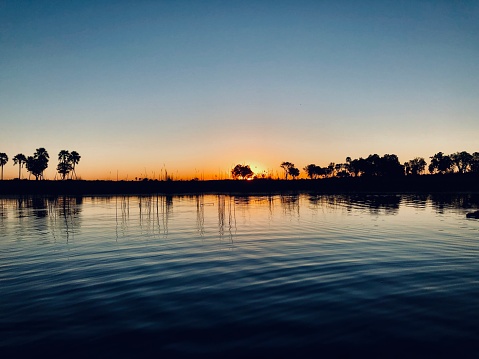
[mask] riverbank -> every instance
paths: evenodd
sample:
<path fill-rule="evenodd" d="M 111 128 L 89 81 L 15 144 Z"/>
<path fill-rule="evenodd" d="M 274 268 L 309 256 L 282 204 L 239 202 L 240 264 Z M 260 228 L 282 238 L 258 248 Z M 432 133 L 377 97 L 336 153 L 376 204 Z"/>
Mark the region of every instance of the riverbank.
<path fill-rule="evenodd" d="M 383 192 L 388 193 L 421 192 L 479 192 L 479 174 L 450 174 L 448 175 L 426 175 L 414 177 L 387 178 L 381 177 L 368 178 L 364 177 L 354 178 L 332 178 L 312 180 L 277 180 L 261 179 L 248 181 L 234 180 L 186 181 L 94 181 L 76 180 L 56 181 L 14 180 L 0 181 L 0 195 L 104 195 L 127 194 L 184 194 L 207 193 L 238 193 L 242 194 L 294 192 L 339 193 Z"/>

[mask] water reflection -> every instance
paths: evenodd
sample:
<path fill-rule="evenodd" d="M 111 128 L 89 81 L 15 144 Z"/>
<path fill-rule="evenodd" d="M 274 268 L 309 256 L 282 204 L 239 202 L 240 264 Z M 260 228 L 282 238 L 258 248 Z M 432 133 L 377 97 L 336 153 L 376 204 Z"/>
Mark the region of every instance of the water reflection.
<path fill-rule="evenodd" d="M 412 195 L 404 196 L 403 199 L 403 203 L 408 206 L 418 209 L 422 209 L 426 208 L 429 197 L 429 195 L 427 194 L 410 194 Z"/>
<path fill-rule="evenodd" d="M 82 197 L 68 197 L 64 196 L 62 197 L 56 197 L 50 198 L 44 203 L 47 207 L 45 210 L 41 209 L 41 216 L 46 217 L 48 216 L 50 223 L 49 227 L 55 240 L 59 237 L 68 240 L 75 235 L 77 231 L 81 228 L 80 215 L 82 209 L 83 199 Z M 37 211 L 37 217 L 39 212 Z"/>
<path fill-rule="evenodd" d="M 422 210 L 429 206 L 438 214 L 453 210 L 464 214 L 479 208 L 479 194 L 462 194 L 450 195 L 440 194 L 376 195 L 337 195 L 291 194 L 262 196 L 226 195 L 201 195 L 167 196 L 162 195 L 144 196 L 90 197 L 30 197 L 0 198 L 0 227 L 5 237 L 9 233 L 17 234 L 20 239 L 28 227 L 38 232 L 50 234 L 54 241 L 61 240 L 68 241 L 80 232 L 85 205 L 89 208 L 87 214 L 105 222 L 105 231 L 112 227 L 107 222 L 113 219 L 116 239 L 127 237 L 132 234 L 153 236 L 157 238 L 168 238 L 172 225 L 176 232 L 179 226 L 186 229 L 190 226 L 201 237 L 216 235 L 220 239 L 227 236 L 231 241 L 238 232 L 238 227 L 251 220 L 261 220 L 265 223 L 272 223 L 275 213 L 275 208 L 279 206 L 284 217 L 299 219 L 304 211 L 344 211 L 348 213 L 357 213 L 366 212 L 375 216 L 383 216 L 397 215 L 403 206 Z M 114 207 L 114 219 L 109 215 L 109 208 Z M 238 224 L 237 217 L 238 210 L 242 221 Z M 178 212 L 173 210 L 178 205 Z"/>
<path fill-rule="evenodd" d="M 280 197 L 280 201 L 283 212 L 286 215 L 299 218 L 300 216 L 300 207 L 299 194 L 293 194 L 289 195 L 281 195 Z"/>
<path fill-rule="evenodd" d="M 166 237 L 168 235 L 168 231 L 169 221 L 173 207 L 173 197 L 171 196 L 157 196 L 157 201 L 159 201 L 160 205 L 161 216 L 163 225 L 163 233 Z M 157 214 L 159 213 L 157 210 Z"/>
<path fill-rule="evenodd" d="M 124 236 L 128 233 L 131 222 L 135 220 L 130 218 L 130 213 L 137 217 L 140 234 L 153 234 L 164 237 L 168 236 L 169 221 L 173 210 L 173 196 L 164 196 L 156 195 L 154 196 L 119 196 L 115 197 L 116 238 L 118 239 L 120 235 Z M 136 211 L 134 207 L 138 207 Z M 105 199 L 109 202 L 110 199 Z"/>
<path fill-rule="evenodd" d="M 317 195 L 311 194 L 307 196 L 311 209 L 324 208 L 334 210 L 340 208 L 344 209 L 348 212 L 368 210 L 370 214 L 377 215 L 385 214 L 386 215 L 394 215 L 398 213 L 403 196 L 399 195 Z"/>
<path fill-rule="evenodd" d="M 437 212 L 442 214 L 446 210 L 451 208 L 458 209 L 471 209 L 478 208 L 479 198 L 479 194 L 467 194 L 455 195 L 433 194 L 428 197 L 433 207 Z"/>
<path fill-rule="evenodd" d="M 382 341 L 387 348 L 382 358 L 390 354 L 388 339 L 422 341 L 429 347 L 432 338 L 453 338 L 460 344 L 465 338 L 471 343 L 477 343 L 479 249 L 478 245 L 479 221 L 465 219 L 465 214 L 478 206 L 478 196 L 394 195 L 381 196 L 292 194 L 265 196 L 239 196 L 221 194 L 188 196 L 38 197 L 0 198 L 0 279 L 2 290 L 0 331 L 7 334 L 0 338 L 0 345 L 9 345 L 13 353 L 31 343 L 41 343 L 41 348 L 54 347 L 60 342 L 76 351 L 84 342 L 95 351 L 95 343 L 110 343 L 97 353 L 123 354 L 121 343 L 134 343 L 127 356 L 135 356 L 145 342 L 138 341 L 146 336 L 161 348 L 182 348 L 207 354 L 214 350 L 252 348 L 266 342 L 263 352 L 270 353 L 269 345 L 281 352 L 283 344 L 292 348 L 306 348 L 313 343 L 333 343 L 335 349 L 344 345 L 364 342 L 368 349 Z M 438 210 L 450 213 L 444 216 L 435 215 Z"/>
<path fill-rule="evenodd" d="M 401 200 L 402 197 L 398 195 L 386 195 L 382 196 L 366 196 L 364 199 L 356 197 L 351 198 L 351 203 L 364 203 L 364 206 L 367 207 L 372 214 L 379 214 L 383 212 L 387 215 L 395 215 L 398 213 Z"/>
<path fill-rule="evenodd" d="M 226 233 L 230 240 L 233 240 L 233 234 L 236 233 L 236 208 L 234 199 L 231 196 L 219 195 L 217 196 L 218 210 L 218 223 L 219 235 L 221 239 Z M 250 203 L 248 201 L 246 204 Z"/>
<path fill-rule="evenodd" d="M 1 232 L 6 232 L 6 228 L 5 230 L 7 219 L 8 218 L 7 215 L 8 211 L 7 208 L 8 204 L 6 200 L 1 198 L 0 199 L 0 226 Z"/>
<path fill-rule="evenodd" d="M 204 195 L 197 195 L 199 196 L 195 196 L 196 204 L 196 223 L 197 231 L 200 236 L 203 236 L 205 232 L 204 224 L 205 222 L 204 206 L 205 204 L 204 199 Z"/>
<path fill-rule="evenodd" d="M 34 197 L 26 200 L 26 206 L 27 208 L 31 208 L 33 209 L 33 213 L 36 217 L 41 218 L 42 218 L 46 217 L 48 213 L 47 206 L 47 199 L 46 199 L 42 197 Z"/>
<path fill-rule="evenodd" d="M 130 203 L 129 205 L 130 196 L 123 196 L 121 197 L 115 197 L 115 203 L 116 235 L 116 240 L 118 240 L 119 234 L 119 230 L 123 236 L 124 236 L 128 229 L 129 213 Z"/>

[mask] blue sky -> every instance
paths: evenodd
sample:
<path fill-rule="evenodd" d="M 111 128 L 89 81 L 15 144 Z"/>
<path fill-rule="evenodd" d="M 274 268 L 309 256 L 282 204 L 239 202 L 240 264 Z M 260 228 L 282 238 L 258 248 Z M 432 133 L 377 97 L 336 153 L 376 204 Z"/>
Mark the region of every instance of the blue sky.
<path fill-rule="evenodd" d="M 324 166 L 331 162 L 343 162 L 346 155 L 355 158 L 372 154 L 396 153 L 402 162 L 417 156 L 429 157 L 437 152 L 479 151 L 479 1 L 473 1 L 52 1 L 0 1 L 0 152 L 6 152 L 11 159 L 17 153 L 31 154 L 39 147 L 45 147 L 53 158 L 47 176 L 53 179 L 57 153 L 62 149 L 76 150 L 83 156 L 77 171 L 84 178 L 116 178 L 117 170 L 120 177 L 158 176 L 164 168 L 177 177 L 188 178 L 204 173 L 206 177 L 223 176 L 237 163 L 248 163 L 257 171 L 280 172 L 279 163 L 289 160 L 301 168 L 310 163 Z M 5 168 L 5 177 L 15 177 L 17 170 L 10 161 Z"/>

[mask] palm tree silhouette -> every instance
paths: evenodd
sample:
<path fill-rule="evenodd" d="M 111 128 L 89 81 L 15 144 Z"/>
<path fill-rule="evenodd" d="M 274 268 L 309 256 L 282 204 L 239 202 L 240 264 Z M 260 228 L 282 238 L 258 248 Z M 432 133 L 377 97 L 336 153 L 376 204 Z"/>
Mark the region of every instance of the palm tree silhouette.
<path fill-rule="evenodd" d="M 3 170 L 4 166 L 8 161 L 8 157 L 6 153 L 0 153 L 0 165 L 2 169 L 1 179 L 3 182 Z"/>
<path fill-rule="evenodd" d="M 26 170 L 35 176 L 35 180 L 38 180 L 41 175 L 42 169 L 44 167 L 40 167 L 39 162 L 39 160 L 35 159 L 34 156 L 28 156 L 26 162 Z M 30 180 L 30 175 L 29 178 Z"/>
<path fill-rule="evenodd" d="M 49 155 L 46 149 L 42 147 L 43 148 L 38 148 L 34 154 L 34 159 L 37 160 L 38 165 L 41 170 L 40 176 L 43 180 L 44 177 L 43 174 L 44 170 L 48 167 Z"/>
<path fill-rule="evenodd" d="M 69 160 L 72 165 L 72 178 L 74 173 L 75 175 L 75 179 L 77 179 L 75 168 L 76 164 L 78 164 L 81 158 L 81 157 L 78 152 L 74 151 L 73 150 L 70 154 Z"/>
<path fill-rule="evenodd" d="M 13 157 L 14 165 L 18 164 L 19 166 L 19 177 L 17 178 L 21 179 L 21 170 L 24 164 L 26 163 L 27 159 L 25 155 L 21 153 L 19 154 L 18 154 Z"/>
<path fill-rule="evenodd" d="M 68 150 L 61 150 L 58 155 L 58 160 L 62 162 L 67 162 L 69 160 L 70 154 Z"/>
<path fill-rule="evenodd" d="M 70 154 L 68 150 L 61 150 L 58 155 L 59 165 L 58 163 L 57 170 L 62 176 L 63 181 L 64 180 L 68 173 L 71 171 L 72 167 L 70 163 Z"/>

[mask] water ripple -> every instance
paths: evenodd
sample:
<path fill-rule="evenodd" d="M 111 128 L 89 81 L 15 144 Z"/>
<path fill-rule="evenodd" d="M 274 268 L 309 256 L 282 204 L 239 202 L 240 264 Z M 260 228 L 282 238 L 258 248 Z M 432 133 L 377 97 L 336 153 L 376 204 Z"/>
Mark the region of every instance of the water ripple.
<path fill-rule="evenodd" d="M 76 343 L 90 343 L 100 356 L 106 352 L 128 357 L 135 344 L 155 348 L 155 353 L 205 355 L 227 352 L 241 356 L 263 352 L 290 355 L 290 350 L 331 349 L 346 354 L 373 346 L 381 354 L 387 353 L 387 347 L 398 343 L 430 350 L 433 342 L 438 353 L 449 353 L 460 344 L 464 355 L 475 349 L 479 326 L 479 264 L 478 221 L 465 220 L 466 209 L 454 207 L 467 202 L 455 199 L 442 204 L 436 199 L 406 196 L 366 197 L 293 195 L 240 198 L 225 196 L 85 198 L 81 201 L 35 201 L 41 211 L 24 207 L 20 210 L 15 199 L 3 200 L 4 215 L 0 235 L 0 276 L 2 295 L 0 302 L 0 331 L 8 334 L 0 337 L 0 351 L 27 353 L 42 348 L 54 355 L 73 345 L 78 356 L 92 352 Z"/>

